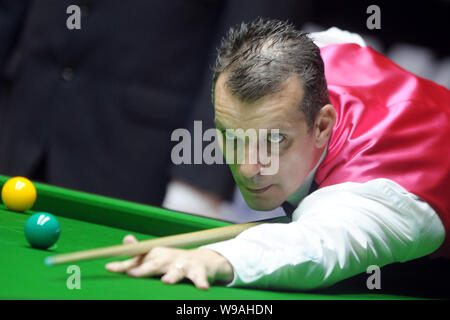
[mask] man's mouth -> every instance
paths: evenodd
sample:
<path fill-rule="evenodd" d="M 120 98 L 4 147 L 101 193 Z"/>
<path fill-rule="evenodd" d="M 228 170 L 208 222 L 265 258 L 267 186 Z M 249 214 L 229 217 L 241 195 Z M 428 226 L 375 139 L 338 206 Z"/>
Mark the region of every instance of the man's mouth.
<path fill-rule="evenodd" d="M 261 188 L 253 188 L 245 187 L 246 189 L 252 193 L 258 194 L 262 193 L 266 191 L 272 187 L 272 185 L 269 185 L 269 186 Z"/>

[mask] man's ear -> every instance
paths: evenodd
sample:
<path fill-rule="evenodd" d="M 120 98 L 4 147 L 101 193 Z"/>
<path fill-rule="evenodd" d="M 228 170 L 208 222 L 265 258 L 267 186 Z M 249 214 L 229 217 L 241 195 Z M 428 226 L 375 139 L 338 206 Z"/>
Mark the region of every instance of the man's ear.
<path fill-rule="evenodd" d="M 336 121 L 336 112 L 332 104 L 328 104 L 323 106 L 316 117 L 314 124 L 313 131 L 314 138 L 316 147 L 321 148 L 325 146 L 328 142 L 328 141 L 331 136 L 334 125 Z"/>

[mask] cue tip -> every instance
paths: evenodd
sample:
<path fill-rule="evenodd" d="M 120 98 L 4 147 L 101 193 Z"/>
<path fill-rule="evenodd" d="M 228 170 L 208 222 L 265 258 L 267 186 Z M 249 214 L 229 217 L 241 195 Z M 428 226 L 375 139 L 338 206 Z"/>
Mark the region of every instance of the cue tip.
<path fill-rule="evenodd" d="M 51 266 L 53 265 L 53 261 L 51 257 L 46 257 L 44 262 L 46 266 Z"/>

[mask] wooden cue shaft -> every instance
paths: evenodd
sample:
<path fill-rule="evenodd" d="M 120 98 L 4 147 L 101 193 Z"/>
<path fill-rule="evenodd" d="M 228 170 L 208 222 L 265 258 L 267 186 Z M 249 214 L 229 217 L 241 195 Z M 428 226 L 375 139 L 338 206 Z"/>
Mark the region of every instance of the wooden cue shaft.
<path fill-rule="evenodd" d="M 85 260 L 111 257 L 134 256 L 146 253 L 152 248 L 157 246 L 176 247 L 181 248 L 198 246 L 225 240 L 233 238 L 245 230 L 263 222 L 252 222 L 204 230 L 163 237 L 142 241 L 137 243 L 117 245 L 113 246 L 76 252 L 48 257 L 44 260 L 46 265 L 53 265 Z"/>

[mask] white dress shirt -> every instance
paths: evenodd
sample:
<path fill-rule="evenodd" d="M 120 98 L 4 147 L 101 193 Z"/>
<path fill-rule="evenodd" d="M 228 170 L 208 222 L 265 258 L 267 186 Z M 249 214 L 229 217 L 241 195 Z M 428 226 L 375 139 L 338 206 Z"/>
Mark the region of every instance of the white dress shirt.
<path fill-rule="evenodd" d="M 349 182 L 321 188 L 304 198 L 293 214 L 293 223 L 270 223 L 259 225 L 245 231 L 233 239 L 204 246 L 221 254 L 230 262 L 234 270 L 234 279 L 228 286 L 248 286 L 304 290 L 324 287 L 366 271 L 369 266 L 376 265 L 380 267 L 395 262 L 403 262 L 421 257 L 433 252 L 442 244 L 445 234 L 444 228 L 437 214 L 429 205 L 394 182 L 387 179 L 377 179 L 364 183 L 353 183 Z"/>
<path fill-rule="evenodd" d="M 327 287 L 337 282 L 366 271 L 369 266 L 374 265 L 380 267 L 392 263 L 413 260 L 432 253 L 443 243 L 445 236 L 443 224 L 437 214 L 428 204 L 393 181 L 388 179 L 381 178 L 362 183 L 349 182 L 321 188 L 307 196 L 317 165 L 309 174 L 299 189 L 287 200 L 297 207 L 292 216 L 293 221 L 289 223 L 268 223 L 256 226 L 245 231 L 233 239 L 204 246 L 223 255 L 233 266 L 234 278 L 228 286 L 238 286 L 303 290 Z M 357 41 L 360 46 L 362 40 L 353 34 L 343 32 L 333 27 L 330 32 L 323 32 L 310 35 L 318 45 Z M 323 160 L 324 154 L 318 164 Z"/>

